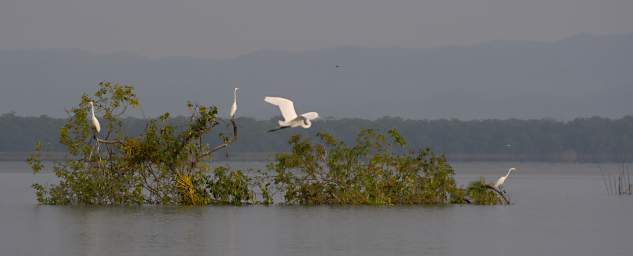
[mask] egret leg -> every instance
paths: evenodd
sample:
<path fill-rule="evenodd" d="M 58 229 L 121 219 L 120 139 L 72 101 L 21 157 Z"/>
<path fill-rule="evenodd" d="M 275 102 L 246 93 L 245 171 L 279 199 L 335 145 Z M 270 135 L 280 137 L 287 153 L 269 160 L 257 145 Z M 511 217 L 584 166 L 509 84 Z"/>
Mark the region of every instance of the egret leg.
<path fill-rule="evenodd" d="M 268 132 L 273 132 L 284 129 L 289 128 L 291 127 L 289 126 L 284 126 L 274 129 L 268 130 Z"/>
<path fill-rule="evenodd" d="M 95 141 L 96 147 L 96 152 L 99 158 L 99 161 L 101 161 L 100 150 L 100 142 L 96 134 L 92 136 Z M 92 156 L 92 149 L 90 155 L 89 159 L 91 160 Z"/>
<path fill-rule="evenodd" d="M 94 151 L 94 147 L 91 147 L 90 153 L 89 154 L 88 161 L 92 161 L 92 156 Z M 92 139 L 95 141 L 95 145 L 96 143 L 97 145 L 98 141 L 96 137 L 96 135 L 93 135 Z"/>
<path fill-rule="evenodd" d="M 99 160 L 99 162 L 101 162 L 100 147 L 100 143 L 97 139 L 96 147 L 97 145 L 97 152 Z"/>

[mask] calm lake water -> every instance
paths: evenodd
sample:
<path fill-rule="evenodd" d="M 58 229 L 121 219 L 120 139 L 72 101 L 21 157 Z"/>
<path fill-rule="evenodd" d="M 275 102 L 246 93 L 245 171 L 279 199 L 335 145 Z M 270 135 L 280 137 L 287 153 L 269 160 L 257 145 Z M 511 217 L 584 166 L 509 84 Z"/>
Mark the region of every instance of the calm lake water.
<path fill-rule="evenodd" d="M 142 207 L 132 208 L 94 208 L 38 206 L 30 185 L 35 181 L 50 181 L 51 174 L 33 175 L 24 163 L 17 162 L 0 162 L 0 255 L 272 255 L 551 255 L 633 255 L 633 196 L 611 196 L 606 193 L 599 170 L 600 166 L 615 171 L 618 165 L 521 163 L 455 163 L 458 181 L 462 184 L 482 176 L 490 180 L 504 174 L 509 167 L 516 166 L 518 170 L 508 181 L 507 187 L 515 204 L 508 206 L 378 207 L 287 207 L 279 206 L 175 208 Z M 261 163 L 234 163 L 238 168 L 261 167 Z"/>

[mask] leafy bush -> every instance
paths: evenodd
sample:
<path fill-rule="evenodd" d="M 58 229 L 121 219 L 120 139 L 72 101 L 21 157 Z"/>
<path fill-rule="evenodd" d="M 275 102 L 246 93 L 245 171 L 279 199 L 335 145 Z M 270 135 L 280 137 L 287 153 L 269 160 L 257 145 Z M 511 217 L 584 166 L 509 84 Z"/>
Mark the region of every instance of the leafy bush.
<path fill-rule="evenodd" d="M 381 205 L 408 204 L 443 204 L 460 201 L 451 198 L 457 189 L 453 178 L 454 170 L 447 162 L 445 157 L 436 155 L 427 148 L 418 152 L 401 153 L 405 150 L 406 142 L 396 130 L 389 130 L 389 138 L 372 130 L 364 130 L 358 135 L 355 145 L 348 146 L 326 133 L 317 134 L 321 143 L 314 143 L 297 135 L 290 138 L 291 152 L 277 154 L 276 161 L 268 165 L 273 174 L 275 187 L 283 192 L 284 200 L 286 204 L 358 204 Z"/>
<path fill-rule="evenodd" d="M 349 146 L 327 133 L 319 133 L 317 144 L 296 134 L 288 140 L 292 151 L 277 154 L 275 161 L 269 164 L 266 171 L 250 175 L 224 167 L 209 168 L 213 153 L 225 148 L 237 139 L 237 127 L 234 120 L 230 120 L 234 131 L 230 137 L 219 133 L 219 145 L 212 147 L 202 141 L 219 124 L 217 107 L 189 104 L 190 118 L 179 127 L 169 122 L 170 114 L 166 113 L 155 119 L 150 119 L 139 136 L 129 136 L 124 133 L 122 117 L 128 109 L 139 107 L 139 101 L 131 86 L 100 82 L 98 91 L 91 97 L 83 95 L 80 104 L 68 111 L 69 117 L 60 131 L 60 142 L 69 154 L 69 159 L 54 164 L 53 169 L 59 181 L 52 185 L 33 184 L 38 201 L 43 204 L 67 205 L 140 205 L 151 204 L 170 205 L 249 204 L 253 203 L 272 204 L 274 193 L 282 193 L 284 203 L 307 205 L 331 204 L 378 205 L 467 203 L 469 197 L 477 204 L 496 204 L 500 201 L 487 190 L 483 181 L 471 184 L 467 190 L 457 187 L 453 177 L 454 171 L 443 155 L 436 155 L 430 150 L 410 151 L 404 138 L 394 129 L 384 135 L 372 130 L 364 130 L 359 133 L 354 144 Z M 98 136 L 89 122 L 89 104 L 93 100 L 104 129 Z M 28 160 L 35 174 L 44 168 L 39 155 L 43 147 L 38 143 L 35 153 Z"/>
<path fill-rule="evenodd" d="M 161 204 L 187 205 L 222 204 L 239 204 L 252 202 L 254 193 L 248 188 L 249 179 L 240 171 L 231 171 L 223 167 L 210 170 L 208 163 L 214 152 L 232 143 L 237 135 L 235 123 L 233 137 L 220 136 L 221 144 L 215 147 L 202 143 L 202 138 L 218 125 L 217 108 L 198 105 L 188 104 L 191 115 L 188 123 L 183 127 L 175 127 L 167 122 L 170 115 L 166 113 L 156 119 L 150 120 L 142 134 L 137 137 L 129 137 L 123 134 L 121 117 L 129 107 L 139 107 L 139 102 L 131 86 L 108 83 L 99 83 L 99 89 L 91 99 L 88 95 L 83 95 L 80 104 L 69 111 L 69 118 L 60 131 L 60 143 L 64 145 L 70 155 L 69 160 L 57 163 L 53 167 L 54 173 L 59 179 L 59 183 L 48 186 L 34 184 L 38 201 L 44 204 L 122 205 Z M 95 132 L 89 123 L 89 101 L 94 101 L 104 129 L 96 139 L 92 136 Z M 38 154 L 42 146 L 36 146 L 37 152 L 28 160 L 35 172 L 40 171 L 43 167 Z"/>
<path fill-rule="evenodd" d="M 468 197 L 473 204 L 486 205 L 494 205 L 502 203 L 501 199 L 497 193 L 493 190 L 491 190 L 490 185 L 488 185 L 482 177 L 479 181 L 474 181 L 470 183 L 467 189 L 467 193 Z"/>

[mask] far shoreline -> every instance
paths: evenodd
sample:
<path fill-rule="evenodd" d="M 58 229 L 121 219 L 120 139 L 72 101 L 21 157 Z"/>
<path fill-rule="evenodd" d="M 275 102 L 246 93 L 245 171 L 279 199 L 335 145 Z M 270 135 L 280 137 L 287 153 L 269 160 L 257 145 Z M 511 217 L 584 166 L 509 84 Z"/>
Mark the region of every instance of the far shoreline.
<path fill-rule="evenodd" d="M 573 153 L 542 155 L 495 154 L 460 154 L 454 153 L 452 154 L 445 154 L 450 162 L 535 162 L 558 163 L 613 163 L 618 162 L 629 163 L 633 162 L 631 159 L 622 161 L 612 161 L 613 156 L 607 155 L 580 155 Z M 224 152 L 218 152 L 215 156 L 214 161 L 253 162 L 266 162 L 273 161 L 275 156 L 278 152 L 229 152 L 228 158 Z M 34 152 L 0 152 L 0 162 L 25 161 Z M 41 152 L 41 159 L 45 161 L 60 161 L 68 159 L 68 154 L 64 152 L 50 151 Z"/>

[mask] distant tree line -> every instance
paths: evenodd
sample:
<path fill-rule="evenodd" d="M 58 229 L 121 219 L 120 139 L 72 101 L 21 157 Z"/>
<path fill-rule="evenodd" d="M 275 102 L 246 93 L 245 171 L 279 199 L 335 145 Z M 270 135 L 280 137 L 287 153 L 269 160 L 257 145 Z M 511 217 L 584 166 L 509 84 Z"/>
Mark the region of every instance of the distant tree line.
<path fill-rule="evenodd" d="M 575 119 L 571 121 L 560 121 L 548 119 L 522 120 L 513 119 L 503 120 L 481 120 L 463 121 L 451 119 L 429 120 L 409 120 L 396 117 L 384 117 L 376 120 L 354 119 L 324 119 L 316 121 L 311 129 L 289 129 L 269 134 L 267 130 L 275 127 L 277 119 L 264 120 L 242 117 L 236 120 L 240 130 L 240 137 L 230 148 L 230 153 L 258 153 L 289 151 L 288 138 L 295 133 L 305 137 L 314 137 L 319 132 L 327 132 L 347 143 L 351 143 L 362 128 L 369 128 L 384 132 L 395 127 L 407 140 L 411 149 L 428 147 L 437 152 L 446 154 L 449 159 L 464 160 L 515 160 L 538 161 L 581 161 L 586 162 L 609 161 L 633 161 L 633 117 L 627 116 L 619 119 L 612 119 L 597 117 Z M 65 119 L 45 116 L 35 117 L 26 117 L 18 116 L 13 113 L 0 114 L 0 152 L 31 152 L 35 144 L 41 142 L 45 151 L 64 151 L 62 145 L 58 143 L 59 129 L 64 125 Z M 136 118 L 125 118 L 124 122 L 125 132 L 132 135 L 141 133 L 147 124 L 147 120 Z M 230 133 L 230 128 L 227 122 L 220 130 L 207 136 L 205 140 L 217 139 L 217 133 Z M 185 117 L 174 117 L 169 120 L 177 127 L 187 122 Z"/>

